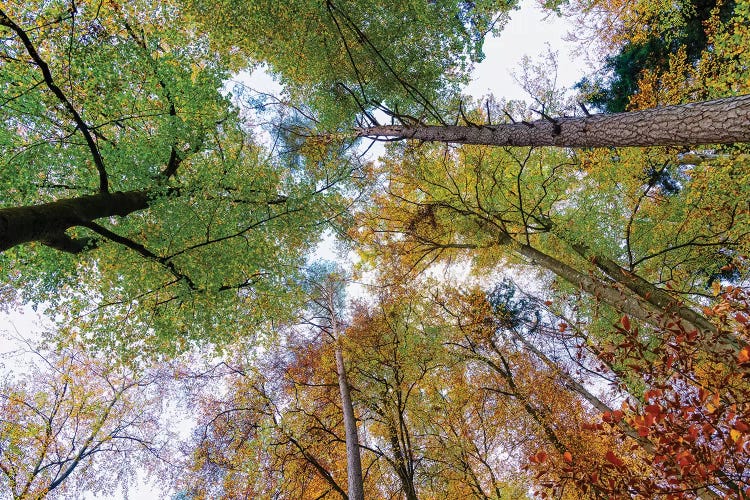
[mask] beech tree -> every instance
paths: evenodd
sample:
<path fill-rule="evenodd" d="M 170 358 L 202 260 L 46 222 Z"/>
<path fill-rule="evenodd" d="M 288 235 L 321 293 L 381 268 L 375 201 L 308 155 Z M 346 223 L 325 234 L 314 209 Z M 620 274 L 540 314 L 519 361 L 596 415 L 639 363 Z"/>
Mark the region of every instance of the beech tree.
<path fill-rule="evenodd" d="M 228 53 L 211 49 L 206 36 L 195 36 L 180 21 L 180 7 L 174 3 L 155 9 L 144 4 L 40 2 L 36 7 L 24 2 L 5 6 L 0 14 L 0 26 L 4 39 L 0 68 L 7 99 L 1 111 L 5 126 L 0 134 L 5 159 L 0 180 L 5 195 L 0 213 L 0 241 L 3 279 L 31 303 L 66 304 L 64 311 L 82 327 L 75 331 L 93 344 L 106 345 L 135 356 L 175 352 L 197 342 L 220 344 L 234 335 L 218 325 L 257 324 L 267 318 L 283 315 L 278 296 L 294 301 L 290 279 L 303 262 L 303 254 L 317 242 L 325 224 L 341 210 L 340 183 L 358 168 L 356 158 L 331 157 L 332 150 L 322 152 L 311 169 L 302 164 L 292 176 L 283 156 L 258 144 L 229 97 L 221 92 L 232 61 Z M 124 331 L 140 331 L 142 345 L 117 335 Z M 141 325 L 134 329 L 120 328 L 123 324 Z"/>
<path fill-rule="evenodd" d="M 327 335 L 334 346 L 334 354 L 346 440 L 348 489 L 347 496 L 353 500 L 364 500 L 364 489 L 358 432 L 357 424 L 342 346 L 342 337 L 345 333 L 345 278 L 341 271 L 330 265 L 320 264 L 309 269 L 305 288 L 309 289 L 309 301 L 312 317 L 308 321 Z"/>
<path fill-rule="evenodd" d="M 675 312 L 687 327 L 712 332 L 716 329 L 700 312 L 696 304 L 691 304 L 690 294 L 699 292 L 697 268 L 711 266 L 721 251 L 745 251 L 748 219 L 729 204 L 726 220 L 718 210 L 709 225 L 684 215 L 705 213 L 710 190 L 701 190 L 708 198 L 691 195 L 692 186 L 673 198 L 649 197 L 655 190 L 634 167 L 640 161 L 659 161 L 659 154 L 652 160 L 638 152 L 624 153 L 614 162 L 605 160 L 606 152 L 596 159 L 602 166 L 588 166 L 589 157 L 551 149 L 521 149 L 463 146 L 456 149 L 434 145 L 393 146 L 393 153 L 377 171 L 387 179 L 383 192 L 374 197 L 374 205 L 359 216 L 360 226 L 352 232 L 370 256 L 382 262 L 378 255 L 396 254 L 403 264 L 400 272 L 410 276 L 437 260 L 445 262 L 462 257 L 470 258 L 476 270 L 489 274 L 507 262 L 534 265 L 629 317 L 660 328 Z M 669 290 L 654 284 L 662 280 L 664 267 L 651 268 L 655 259 L 670 270 Z M 623 186 L 632 191 L 632 201 L 623 202 Z M 726 338 L 721 341 L 739 351 L 737 339 Z M 580 174 L 580 164 L 587 165 L 587 174 Z"/>

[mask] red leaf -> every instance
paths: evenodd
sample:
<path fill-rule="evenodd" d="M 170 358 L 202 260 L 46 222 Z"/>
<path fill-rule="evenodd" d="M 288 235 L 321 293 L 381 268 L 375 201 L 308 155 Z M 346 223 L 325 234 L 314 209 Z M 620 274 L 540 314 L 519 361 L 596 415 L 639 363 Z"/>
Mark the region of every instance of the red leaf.
<path fill-rule="evenodd" d="M 606 453 L 605 457 L 608 461 L 617 467 L 622 467 L 624 464 L 623 460 L 618 457 L 610 450 Z"/>
<path fill-rule="evenodd" d="M 624 329 L 628 331 L 630 330 L 630 321 L 627 315 L 623 315 L 621 319 L 621 323 Z"/>
<path fill-rule="evenodd" d="M 662 410 L 660 406 L 656 404 L 650 404 L 645 407 L 645 412 L 652 415 L 656 416 L 660 414 Z"/>
<path fill-rule="evenodd" d="M 693 424 L 689 427 L 688 431 L 688 435 L 691 441 L 695 442 L 697 438 L 699 433 L 699 428 L 698 424 Z"/>
<path fill-rule="evenodd" d="M 568 326 L 565 322 L 561 322 L 558 326 L 559 331 L 562 332 L 567 331 L 565 330 L 569 327 Z"/>

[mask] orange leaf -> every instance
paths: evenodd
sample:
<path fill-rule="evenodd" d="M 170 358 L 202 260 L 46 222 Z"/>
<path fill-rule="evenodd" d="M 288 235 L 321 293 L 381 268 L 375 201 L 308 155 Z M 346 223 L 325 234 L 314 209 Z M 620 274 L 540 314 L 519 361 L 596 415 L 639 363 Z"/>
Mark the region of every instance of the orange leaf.
<path fill-rule="evenodd" d="M 568 463 L 572 463 L 573 460 L 572 455 L 569 451 L 565 451 L 563 455 L 563 459 Z"/>
<path fill-rule="evenodd" d="M 738 356 L 738 360 L 740 363 L 744 363 L 750 360 L 750 347 L 746 346 L 739 352 Z"/>

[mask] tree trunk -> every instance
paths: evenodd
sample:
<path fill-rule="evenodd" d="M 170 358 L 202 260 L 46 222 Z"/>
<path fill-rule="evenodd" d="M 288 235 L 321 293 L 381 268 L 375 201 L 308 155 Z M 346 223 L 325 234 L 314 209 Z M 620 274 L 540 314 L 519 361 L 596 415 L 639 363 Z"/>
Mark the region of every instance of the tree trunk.
<path fill-rule="evenodd" d="M 750 94 L 710 101 L 654 108 L 646 110 L 612 114 L 600 114 L 576 118 L 545 118 L 532 122 L 490 125 L 444 126 L 380 126 L 356 129 L 358 136 L 374 138 L 383 137 L 434 142 L 504 146 L 608 147 L 719 144 L 741 142 L 750 142 Z"/>
<path fill-rule="evenodd" d="M 408 450 L 403 449 L 400 442 L 398 432 L 394 423 L 389 420 L 388 425 L 390 437 L 391 447 L 394 454 L 394 459 L 391 463 L 402 484 L 402 491 L 406 500 L 419 500 L 414 483 L 413 467 L 407 463 Z"/>
<path fill-rule="evenodd" d="M 659 328 L 662 326 L 663 313 L 652 305 L 636 296 L 627 290 L 619 290 L 608 283 L 604 283 L 589 275 L 579 272 L 566 264 L 528 245 L 518 243 L 516 247 L 519 254 L 528 258 L 541 267 L 548 270 L 585 291 L 624 314 Z"/>
<path fill-rule="evenodd" d="M 702 315 L 683 305 L 666 291 L 655 286 L 646 280 L 634 273 L 627 271 L 614 261 L 604 256 L 593 253 L 588 247 L 578 244 L 574 244 L 570 246 L 580 255 L 591 262 L 610 278 L 626 287 L 648 302 L 664 311 L 665 315 L 673 314 L 683 320 L 687 329 L 694 328 L 708 333 L 716 332 L 716 327 Z"/>
<path fill-rule="evenodd" d="M 39 205 L 7 208 L 0 209 L 0 253 L 17 245 L 34 241 L 65 251 L 76 253 L 85 249 L 82 244 L 71 239 L 64 234 L 67 229 L 104 217 L 119 216 L 123 217 L 133 212 L 148 208 L 151 192 L 147 190 L 105 193 L 60 200 Z"/>
<path fill-rule="evenodd" d="M 364 492 L 360 453 L 357 428 L 353 408 L 342 352 L 337 334 L 335 334 L 335 356 L 337 372 L 343 411 L 347 456 L 348 498 L 351 500 L 364 500 Z"/>

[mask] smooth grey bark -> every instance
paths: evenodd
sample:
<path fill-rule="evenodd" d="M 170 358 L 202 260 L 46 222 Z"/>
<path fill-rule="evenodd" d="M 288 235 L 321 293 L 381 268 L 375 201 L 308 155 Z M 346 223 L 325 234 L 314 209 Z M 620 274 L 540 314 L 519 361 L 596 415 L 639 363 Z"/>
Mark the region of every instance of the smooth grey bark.
<path fill-rule="evenodd" d="M 716 327 L 706 318 L 697 312 L 682 304 L 666 291 L 657 287 L 643 278 L 632 272 L 627 271 L 614 261 L 604 256 L 596 254 L 584 245 L 574 244 L 570 247 L 584 258 L 588 260 L 613 280 L 623 285 L 651 304 L 664 311 L 665 315 L 674 314 L 685 322 L 685 326 L 689 329 L 693 328 L 707 332 L 716 332 Z"/>
<path fill-rule="evenodd" d="M 354 414 L 352 401 L 341 348 L 338 342 L 338 336 L 336 336 L 336 340 L 335 356 L 339 387 L 342 403 L 347 456 L 348 498 L 352 500 L 364 500 L 364 491 L 359 442 L 356 421 Z"/>
<path fill-rule="evenodd" d="M 703 317 L 688 308 L 679 305 L 666 293 L 645 280 L 633 274 L 627 276 L 616 263 L 600 256 L 597 265 L 603 267 L 606 274 L 612 273 L 611 279 L 623 289 L 618 288 L 612 284 L 603 282 L 587 274 L 583 274 L 564 263 L 528 245 L 517 244 L 518 253 L 530 259 L 542 267 L 580 288 L 624 314 L 660 329 L 664 327 L 675 315 L 682 320 L 683 325 L 688 331 L 692 328 L 711 333 L 716 332 L 715 327 Z M 740 345 L 737 338 L 725 336 L 716 340 L 718 344 L 735 351 L 739 350 Z M 715 350 L 716 346 L 710 341 L 703 341 L 707 350 Z M 683 319 L 681 314 L 690 319 Z"/>
<path fill-rule="evenodd" d="M 720 144 L 750 142 L 750 94 L 709 101 L 653 108 L 646 110 L 612 114 L 601 114 L 572 118 L 544 118 L 531 122 L 491 125 L 439 126 L 405 126 L 399 125 L 379 126 L 355 129 L 358 136 L 373 138 L 409 139 L 430 142 L 507 146 L 609 147 Z"/>
<path fill-rule="evenodd" d="M 359 435 L 357 431 L 357 421 L 354 415 L 354 407 L 348 381 L 346 375 L 346 368 L 339 338 L 340 333 L 337 319 L 335 315 L 332 319 L 333 327 L 333 337 L 336 344 L 335 354 L 336 360 L 336 368 L 341 396 L 341 405 L 344 415 L 344 431 L 346 438 L 346 474 L 349 485 L 348 495 L 350 500 L 364 500 L 365 496 L 364 483 L 362 479 L 362 459 L 359 452 Z"/>
<path fill-rule="evenodd" d="M 399 433 L 394 422 L 390 420 L 388 422 L 389 435 L 391 448 L 394 454 L 394 459 L 390 462 L 401 482 L 402 486 L 402 491 L 406 500 L 419 500 L 414 483 L 414 469 L 412 461 L 407 459 L 408 449 L 402 449 L 401 441 L 399 437 Z"/>
<path fill-rule="evenodd" d="M 649 303 L 627 290 L 619 290 L 608 283 L 604 283 L 589 275 L 580 272 L 553 257 L 525 244 L 514 245 L 520 255 L 530 259 L 537 264 L 585 291 L 624 314 L 657 327 L 662 327 L 662 312 Z"/>
<path fill-rule="evenodd" d="M 57 249 L 74 253 L 82 251 L 85 247 L 84 242 L 73 240 L 65 234 L 66 230 L 104 217 L 119 216 L 124 217 L 131 213 L 148 208 L 152 193 L 146 189 L 126 192 L 103 193 L 60 200 L 44 204 L 0 209 L 0 253 L 20 244 L 37 241 Z"/>

